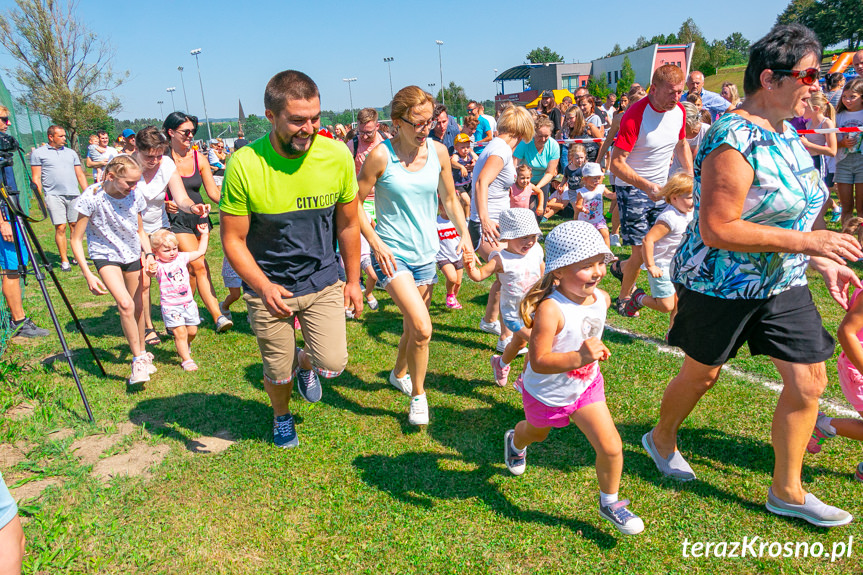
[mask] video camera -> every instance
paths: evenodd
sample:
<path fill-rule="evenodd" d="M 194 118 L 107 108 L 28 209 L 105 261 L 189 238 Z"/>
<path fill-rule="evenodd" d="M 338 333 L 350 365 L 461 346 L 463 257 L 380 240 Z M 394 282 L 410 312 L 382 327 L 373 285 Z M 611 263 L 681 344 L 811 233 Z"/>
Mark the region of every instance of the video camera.
<path fill-rule="evenodd" d="M 12 136 L 4 132 L 0 132 L 0 169 L 12 166 L 14 162 L 13 153 L 21 149 L 16 139 Z"/>

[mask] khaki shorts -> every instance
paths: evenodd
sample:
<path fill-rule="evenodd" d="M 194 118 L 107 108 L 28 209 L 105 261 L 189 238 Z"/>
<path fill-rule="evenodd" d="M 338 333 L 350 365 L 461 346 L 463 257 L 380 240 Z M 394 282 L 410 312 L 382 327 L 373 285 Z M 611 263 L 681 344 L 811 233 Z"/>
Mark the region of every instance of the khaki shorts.
<path fill-rule="evenodd" d="M 316 293 L 284 299 L 285 303 L 299 318 L 305 345 L 305 351 L 309 354 L 316 373 L 325 378 L 335 378 L 345 369 L 348 357 L 347 353 L 343 285 L 341 281 Z M 287 318 L 276 318 L 269 313 L 260 297 L 248 293 L 243 296 L 247 306 L 251 328 L 256 337 L 262 357 L 264 377 L 273 385 L 290 384 L 298 366 L 293 315 Z"/>

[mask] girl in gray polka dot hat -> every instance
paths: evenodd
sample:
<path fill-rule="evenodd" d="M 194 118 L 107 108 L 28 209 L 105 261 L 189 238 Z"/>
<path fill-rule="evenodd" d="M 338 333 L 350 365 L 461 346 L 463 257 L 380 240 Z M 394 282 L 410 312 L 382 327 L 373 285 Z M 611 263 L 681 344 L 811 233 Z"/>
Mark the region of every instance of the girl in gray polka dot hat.
<path fill-rule="evenodd" d="M 519 312 L 519 306 L 527 291 L 537 283 L 544 273 L 543 250 L 537 242 L 540 232 L 536 219 L 532 211 L 526 208 L 509 208 L 501 212 L 498 222 L 500 226 L 500 240 L 507 242 L 503 250 L 491 252 L 488 263 L 478 268 L 474 262 L 467 263 L 468 276 L 475 281 L 480 281 L 496 273 L 501 285 L 500 309 L 503 326 L 507 329 L 502 331 L 498 345 L 498 349 L 503 355 L 493 355 L 490 360 L 496 384 L 501 387 L 506 386 L 511 363 L 521 351 L 525 349 L 531 332 L 523 325 Z M 508 332 L 513 333 L 507 337 Z"/>
<path fill-rule="evenodd" d="M 530 329 L 531 359 L 526 366 L 519 386 L 522 396 L 525 418 L 504 435 L 505 466 L 515 475 L 521 475 L 526 469 L 526 447 L 547 438 L 552 428 L 561 428 L 573 423 L 585 434 L 596 452 L 596 470 L 600 489 L 599 514 L 624 534 L 637 534 L 644 530 L 644 522 L 628 509 L 629 500 L 619 500 L 618 494 L 623 464 L 622 443 L 605 401 L 604 382 L 599 363 L 608 359 L 611 353 L 601 340 L 611 297 L 597 286 L 606 273 L 606 264 L 615 259 L 596 228 L 586 221 L 570 221 L 557 226 L 545 239 L 547 262 L 544 277 L 525 296 L 520 310 L 525 326 Z"/>

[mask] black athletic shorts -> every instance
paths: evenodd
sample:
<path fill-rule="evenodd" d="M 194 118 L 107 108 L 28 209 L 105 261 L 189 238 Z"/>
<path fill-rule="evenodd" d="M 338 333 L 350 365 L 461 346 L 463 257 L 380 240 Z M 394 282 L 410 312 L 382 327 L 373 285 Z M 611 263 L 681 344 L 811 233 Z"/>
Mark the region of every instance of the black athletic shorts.
<path fill-rule="evenodd" d="M 763 355 L 789 362 L 803 364 L 821 363 L 832 357 L 835 347 L 835 340 L 823 327 L 822 320 L 807 286 L 794 287 L 767 299 L 725 299 L 698 293 L 675 283 L 678 300 L 678 312 L 668 338 L 670 344 L 679 347 L 690 357 L 703 364 L 711 366 L 722 365 L 735 356 L 742 345 L 747 342 L 752 355 Z"/>
<path fill-rule="evenodd" d="M 116 262 L 105 259 L 93 259 L 92 261 L 97 270 L 97 271 L 106 266 L 115 266 L 120 268 L 122 272 L 136 272 L 142 270 L 142 264 L 140 259 L 134 261 L 129 263 L 124 263 Z"/>

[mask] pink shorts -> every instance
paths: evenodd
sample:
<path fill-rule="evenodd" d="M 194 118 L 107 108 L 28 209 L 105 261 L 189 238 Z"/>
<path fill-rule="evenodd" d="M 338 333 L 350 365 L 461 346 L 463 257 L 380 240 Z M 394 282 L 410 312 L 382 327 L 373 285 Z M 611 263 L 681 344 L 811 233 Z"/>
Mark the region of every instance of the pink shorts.
<path fill-rule="evenodd" d="M 599 373 L 596 378 L 573 404 L 565 406 L 548 406 L 536 399 L 528 392 L 522 388 L 522 395 L 525 418 L 532 426 L 539 428 L 551 427 L 560 428 L 566 427 L 570 422 L 570 417 L 575 411 L 593 403 L 605 401 L 603 374 Z"/>
<path fill-rule="evenodd" d="M 844 352 L 840 354 L 837 363 L 839 381 L 844 395 L 848 402 L 859 412 L 863 412 L 863 376 L 847 358 Z"/>

